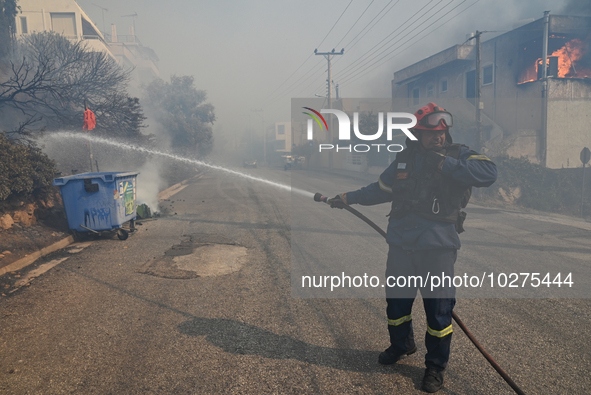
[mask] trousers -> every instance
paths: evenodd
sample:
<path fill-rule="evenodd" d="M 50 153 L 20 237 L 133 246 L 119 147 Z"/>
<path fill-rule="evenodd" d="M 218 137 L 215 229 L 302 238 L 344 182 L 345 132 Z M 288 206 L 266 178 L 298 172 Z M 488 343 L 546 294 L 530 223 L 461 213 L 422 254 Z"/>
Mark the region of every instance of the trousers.
<path fill-rule="evenodd" d="M 388 256 L 386 274 L 386 290 L 388 329 L 391 346 L 401 354 L 412 349 L 415 345 L 412 321 L 412 307 L 417 294 L 420 289 L 427 321 L 427 330 L 425 336 L 425 343 L 427 350 L 425 361 L 426 367 L 441 371 L 446 368 L 450 355 L 452 332 L 452 314 L 455 303 L 455 289 L 453 285 L 454 267 L 457 256 L 457 249 L 440 249 L 409 251 L 390 244 Z M 438 287 L 431 287 L 438 282 L 431 280 L 431 276 L 438 276 L 442 281 Z"/>

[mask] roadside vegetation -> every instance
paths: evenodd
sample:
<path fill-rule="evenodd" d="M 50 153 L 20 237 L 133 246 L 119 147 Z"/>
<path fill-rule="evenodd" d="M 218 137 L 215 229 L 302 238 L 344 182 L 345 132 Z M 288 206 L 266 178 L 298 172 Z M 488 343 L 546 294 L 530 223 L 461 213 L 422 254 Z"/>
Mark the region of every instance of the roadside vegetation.
<path fill-rule="evenodd" d="M 524 158 L 511 158 L 507 156 L 499 156 L 491 159 L 496 163 L 498 171 L 498 180 L 493 186 L 481 189 L 479 197 L 484 201 L 496 201 L 505 204 L 514 204 L 519 206 L 536 210 L 564 214 L 578 217 L 581 213 L 581 199 L 583 198 L 583 211 L 586 218 L 591 217 L 591 169 L 585 169 L 585 193 L 582 195 L 582 184 L 583 168 L 557 169 L 550 169 L 530 162 Z"/>
<path fill-rule="evenodd" d="M 0 202 L 8 202 L 21 199 L 25 199 L 29 196 L 36 198 L 44 198 L 51 192 L 49 190 L 56 172 L 55 163 L 44 154 L 37 148 L 20 144 L 15 144 L 8 139 L 4 134 L 0 134 Z"/>
<path fill-rule="evenodd" d="M 132 71 L 121 68 L 114 59 L 106 53 L 90 51 L 83 41 L 73 41 L 53 32 L 31 33 L 15 41 L 14 19 L 18 12 L 17 1 L 0 1 L 0 213 L 8 200 L 35 200 L 42 191 L 51 190 L 52 179 L 59 173 L 70 174 L 89 171 L 89 146 L 83 142 L 48 142 L 41 140 L 50 133 L 64 131 L 82 133 L 83 115 L 86 108 L 92 109 L 96 117 L 96 126 L 91 135 L 158 149 L 156 137 L 146 132 L 146 117 L 144 107 L 139 98 L 130 96 L 127 90 Z M 146 88 L 145 101 L 151 112 L 151 118 L 160 134 L 167 134 L 164 148 L 195 157 L 207 155 L 213 146 L 212 124 L 215 120 L 214 106 L 206 102 L 206 92 L 196 89 L 190 76 L 172 77 L 170 83 L 158 79 Z M 95 167 L 102 170 L 117 162 L 121 168 L 138 168 L 149 159 L 145 155 L 123 154 L 110 148 L 95 151 Z M 165 179 L 174 181 L 181 172 L 178 165 L 165 164 L 161 170 Z M 44 152 L 50 153 L 52 160 Z"/>

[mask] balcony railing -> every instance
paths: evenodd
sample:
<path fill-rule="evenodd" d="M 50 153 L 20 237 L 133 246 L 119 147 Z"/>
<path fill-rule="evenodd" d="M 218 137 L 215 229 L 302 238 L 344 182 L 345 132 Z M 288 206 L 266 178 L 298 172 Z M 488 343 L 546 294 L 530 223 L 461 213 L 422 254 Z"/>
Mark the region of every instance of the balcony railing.
<path fill-rule="evenodd" d="M 76 41 L 81 39 L 84 40 L 98 40 L 102 42 L 106 45 L 107 44 L 106 42 L 101 36 L 97 35 L 84 35 L 80 37 L 79 36 L 71 35 L 64 35 L 64 37 L 70 40 Z"/>
<path fill-rule="evenodd" d="M 136 35 L 117 35 L 117 41 L 113 41 L 112 39 L 112 35 L 104 32 L 103 36 L 104 36 L 107 43 L 119 42 L 124 43 L 135 43 L 139 45 L 142 45 L 140 40 L 139 39 Z"/>

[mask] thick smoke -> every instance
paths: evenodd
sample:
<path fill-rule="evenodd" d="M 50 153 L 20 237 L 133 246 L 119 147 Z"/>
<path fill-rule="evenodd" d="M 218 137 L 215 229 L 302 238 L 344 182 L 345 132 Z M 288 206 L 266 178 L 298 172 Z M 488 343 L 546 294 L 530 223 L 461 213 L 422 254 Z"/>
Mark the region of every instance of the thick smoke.
<path fill-rule="evenodd" d="M 567 0 L 565 5 L 560 11 L 561 14 L 570 15 L 580 15 L 591 16 L 591 1 L 587 0 Z"/>

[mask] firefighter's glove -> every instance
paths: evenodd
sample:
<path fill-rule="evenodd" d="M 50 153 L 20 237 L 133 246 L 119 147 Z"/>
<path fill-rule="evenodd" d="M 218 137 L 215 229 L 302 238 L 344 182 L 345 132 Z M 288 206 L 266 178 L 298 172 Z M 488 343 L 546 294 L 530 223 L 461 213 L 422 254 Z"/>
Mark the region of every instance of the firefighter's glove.
<path fill-rule="evenodd" d="M 337 195 L 333 198 L 326 201 L 330 204 L 331 208 L 337 208 L 342 209 L 348 206 L 346 195 L 346 193 L 342 193 L 342 194 Z"/>
<path fill-rule="evenodd" d="M 425 163 L 424 165 L 426 170 L 431 171 L 441 171 L 443 164 L 445 160 L 446 156 L 442 154 L 435 151 L 429 151 L 426 155 Z"/>

